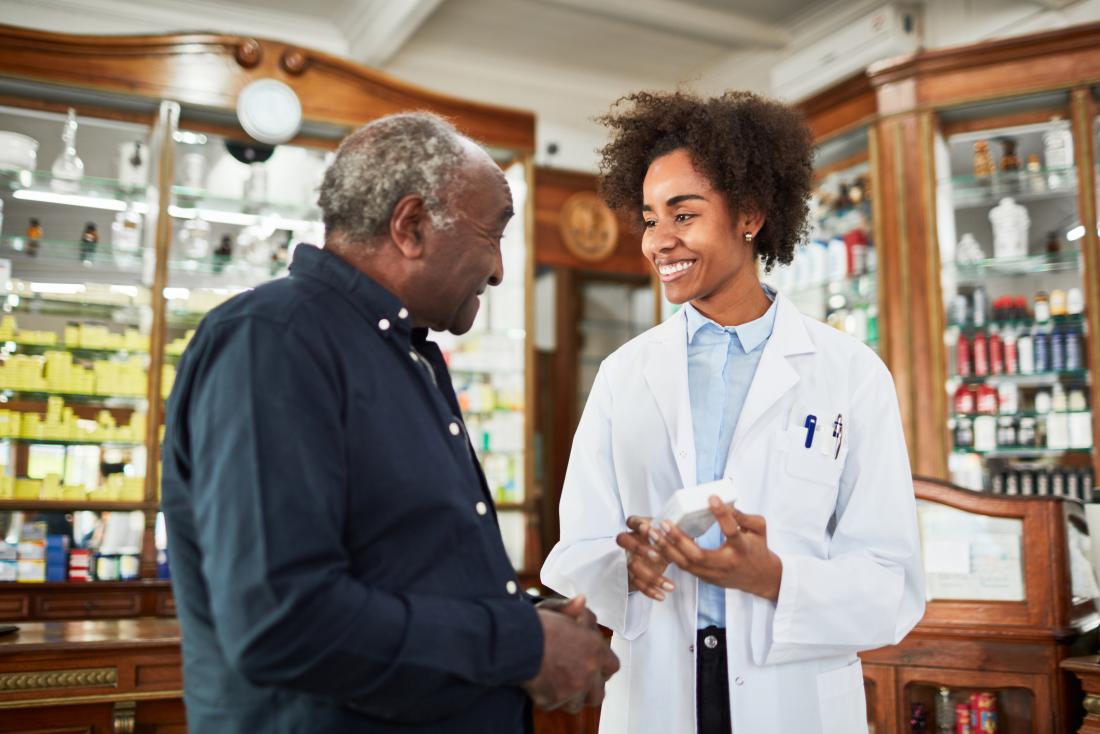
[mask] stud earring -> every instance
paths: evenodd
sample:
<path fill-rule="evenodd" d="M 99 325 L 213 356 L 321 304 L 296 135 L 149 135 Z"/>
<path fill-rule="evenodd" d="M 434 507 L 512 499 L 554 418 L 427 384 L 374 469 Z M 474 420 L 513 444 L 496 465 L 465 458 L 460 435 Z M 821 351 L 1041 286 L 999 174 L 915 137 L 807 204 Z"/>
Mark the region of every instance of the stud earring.
<path fill-rule="evenodd" d="M 745 231 L 744 236 L 745 241 L 750 243 L 752 242 L 754 238 L 754 234 L 751 232 L 746 232 Z"/>

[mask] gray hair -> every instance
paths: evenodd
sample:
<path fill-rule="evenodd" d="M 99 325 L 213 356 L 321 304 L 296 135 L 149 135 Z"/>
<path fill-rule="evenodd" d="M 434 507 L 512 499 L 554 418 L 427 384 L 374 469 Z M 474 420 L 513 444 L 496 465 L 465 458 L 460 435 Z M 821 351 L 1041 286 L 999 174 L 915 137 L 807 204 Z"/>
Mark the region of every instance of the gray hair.
<path fill-rule="evenodd" d="M 397 202 L 412 193 L 423 197 L 429 217 L 436 227 L 445 228 L 453 224 L 454 216 L 448 209 L 445 193 L 466 155 L 461 142 L 461 134 L 449 123 L 432 113 L 416 112 L 387 116 L 363 126 L 344 139 L 325 174 L 318 200 L 327 233 L 342 232 L 352 243 L 365 243 L 384 232 Z"/>

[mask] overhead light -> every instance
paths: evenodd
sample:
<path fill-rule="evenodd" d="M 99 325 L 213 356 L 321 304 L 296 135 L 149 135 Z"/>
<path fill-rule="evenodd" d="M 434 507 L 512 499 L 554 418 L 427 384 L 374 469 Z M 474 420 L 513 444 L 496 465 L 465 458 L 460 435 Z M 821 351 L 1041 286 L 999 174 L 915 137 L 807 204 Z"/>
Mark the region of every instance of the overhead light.
<path fill-rule="evenodd" d="M 12 193 L 14 198 L 22 200 L 75 206 L 113 211 L 126 211 L 129 206 L 127 202 L 121 200 L 103 197 L 60 193 L 28 189 L 18 189 Z"/>
<path fill-rule="evenodd" d="M 173 132 L 173 141 L 183 144 L 198 145 L 205 144 L 208 140 L 207 135 L 200 133 L 196 133 L 188 131 L 177 131 Z"/>
<path fill-rule="evenodd" d="M 46 283 L 30 282 L 30 290 L 35 293 L 58 295 L 74 295 L 84 293 L 86 289 L 83 284 L 51 283 Z"/>
<path fill-rule="evenodd" d="M 1086 232 L 1084 225 L 1078 225 L 1067 231 L 1066 238 L 1069 242 L 1073 242 L 1082 239 Z"/>

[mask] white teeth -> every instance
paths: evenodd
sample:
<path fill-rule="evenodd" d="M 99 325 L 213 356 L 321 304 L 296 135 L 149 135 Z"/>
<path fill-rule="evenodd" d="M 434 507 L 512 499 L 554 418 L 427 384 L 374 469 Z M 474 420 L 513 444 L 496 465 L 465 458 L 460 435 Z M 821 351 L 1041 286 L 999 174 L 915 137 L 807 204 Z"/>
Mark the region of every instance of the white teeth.
<path fill-rule="evenodd" d="M 694 261 L 682 261 L 672 264 L 659 266 L 658 270 L 661 275 L 670 275 L 690 268 L 694 263 Z"/>

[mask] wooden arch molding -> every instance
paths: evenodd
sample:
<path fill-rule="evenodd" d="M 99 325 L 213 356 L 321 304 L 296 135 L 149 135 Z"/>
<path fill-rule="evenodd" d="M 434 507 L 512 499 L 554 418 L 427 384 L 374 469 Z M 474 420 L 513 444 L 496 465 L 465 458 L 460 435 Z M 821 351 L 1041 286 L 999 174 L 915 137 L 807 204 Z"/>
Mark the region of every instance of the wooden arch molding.
<path fill-rule="evenodd" d="M 87 36 L 51 33 L 0 24 L 0 76 L 177 102 L 207 108 L 234 109 L 239 92 L 250 82 L 263 78 L 275 78 L 293 88 L 301 101 L 306 121 L 354 127 L 387 114 L 413 110 L 427 110 L 449 118 L 465 133 L 491 146 L 527 153 L 534 151 L 535 121 L 533 113 L 466 101 L 432 92 L 342 58 L 272 40 L 206 33 L 136 36 Z"/>

